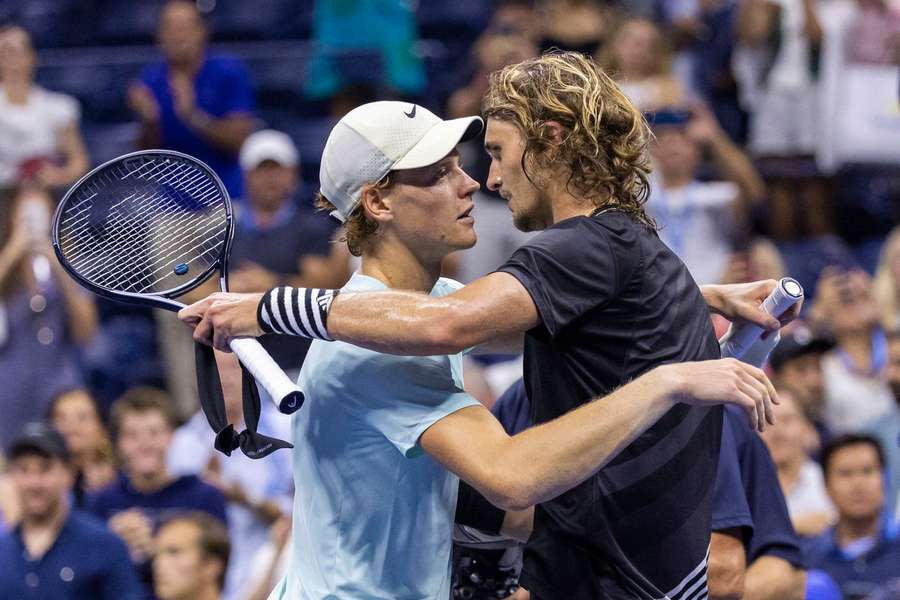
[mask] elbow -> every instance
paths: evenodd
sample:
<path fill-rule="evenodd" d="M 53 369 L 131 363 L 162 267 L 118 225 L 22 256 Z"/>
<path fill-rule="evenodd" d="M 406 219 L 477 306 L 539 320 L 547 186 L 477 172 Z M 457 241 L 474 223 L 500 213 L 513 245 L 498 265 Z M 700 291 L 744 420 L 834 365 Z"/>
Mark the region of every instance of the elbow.
<path fill-rule="evenodd" d="M 730 560 L 726 557 L 716 558 L 711 554 L 708 566 L 708 584 L 709 598 L 717 600 L 739 600 L 743 597 L 745 584 L 745 569 L 741 560 Z"/>
<path fill-rule="evenodd" d="M 538 489 L 530 483 L 530 478 L 527 472 L 520 468 L 511 468 L 496 460 L 490 473 L 486 473 L 485 479 L 484 492 L 486 498 L 497 507 L 509 512 L 517 512 L 529 509 L 541 500 L 537 495 Z"/>

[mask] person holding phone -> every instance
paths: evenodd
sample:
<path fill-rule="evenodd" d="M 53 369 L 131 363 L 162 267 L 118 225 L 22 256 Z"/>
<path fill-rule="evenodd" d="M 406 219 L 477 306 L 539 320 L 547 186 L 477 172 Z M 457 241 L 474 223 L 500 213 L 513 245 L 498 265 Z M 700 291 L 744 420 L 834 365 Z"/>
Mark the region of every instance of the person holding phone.
<path fill-rule="evenodd" d="M 63 391 L 83 386 L 75 355 L 78 345 L 90 339 L 96 330 L 97 318 L 96 308 L 91 298 L 63 273 L 50 245 L 49 233 L 53 204 L 49 193 L 41 187 L 24 186 L 14 194 L 7 229 L 12 233 L 0 249 L 0 324 L 0 358 L 0 406 L 4 406 L 4 419 L 0 420 L 0 442 L 9 443 L 27 422 L 43 419 L 53 398 Z"/>

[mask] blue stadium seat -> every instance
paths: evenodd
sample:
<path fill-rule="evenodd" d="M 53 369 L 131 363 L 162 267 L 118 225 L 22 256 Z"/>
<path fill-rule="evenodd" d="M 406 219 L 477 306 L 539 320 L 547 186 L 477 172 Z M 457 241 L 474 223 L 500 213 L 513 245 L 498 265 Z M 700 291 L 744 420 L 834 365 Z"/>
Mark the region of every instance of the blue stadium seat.
<path fill-rule="evenodd" d="M 436 38 L 450 41 L 464 39 L 474 39 L 487 25 L 493 12 L 493 3 L 487 0 L 456 0 L 452 2 L 441 0 L 422 0 L 419 4 L 417 15 L 420 36 L 424 38 Z"/>
<path fill-rule="evenodd" d="M 206 15 L 213 29 L 213 38 L 217 41 L 239 40 L 237 41 L 279 39 L 290 36 L 297 3 L 289 0 L 258 0 L 251 2 L 244 0 L 208 0 L 212 7 Z"/>
<path fill-rule="evenodd" d="M 119 0 L 102 0 L 104 4 L 98 15 L 99 22 L 97 43 L 119 45 L 152 44 L 154 41 L 159 12 L 165 0 L 144 0 L 123 2 Z"/>
<path fill-rule="evenodd" d="M 135 150 L 134 143 L 138 134 L 138 124 L 133 122 L 116 124 L 100 125 L 87 124 L 81 128 L 91 161 L 92 165 L 100 164 L 121 155 Z"/>

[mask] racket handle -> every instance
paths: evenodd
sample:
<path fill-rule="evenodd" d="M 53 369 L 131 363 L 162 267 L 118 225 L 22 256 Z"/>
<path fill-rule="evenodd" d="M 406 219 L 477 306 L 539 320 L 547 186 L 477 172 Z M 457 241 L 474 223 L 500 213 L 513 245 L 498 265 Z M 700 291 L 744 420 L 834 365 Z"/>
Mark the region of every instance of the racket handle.
<path fill-rule="evenodd" d="M 252 338 L 235 338 L 229 344 L 231 349 L 245 367 L 252 373 L 256 380 L 266 391 L 281 412 L 285 414 L 291 414 L 301 407 L 305 399 L 303 393 L 288 377 L 256 339 Z"/>
<path fill-rule="evenodd" d="M 753 345 L 759 343 L 764 330 L 756 325 L 745 321 L 730 326 L 724 337 L 720 340 L 721 356 L 743 359 Z M 794 279 L 786 277 L 781 279 L 778 285 L 762 304 L 761 308 L 769 314 L 778 318 L 803 298 L 803 287 Z M 773 336 L 769 336 L 763 343 L 769 340 Z"/>

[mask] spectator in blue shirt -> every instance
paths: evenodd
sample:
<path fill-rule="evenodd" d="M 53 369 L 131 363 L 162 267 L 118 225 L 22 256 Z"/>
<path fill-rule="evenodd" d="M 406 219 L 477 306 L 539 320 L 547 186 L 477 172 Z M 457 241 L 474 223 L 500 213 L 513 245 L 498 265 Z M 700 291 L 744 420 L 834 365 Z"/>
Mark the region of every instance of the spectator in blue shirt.
<path fill-rule="evenodd" d="M 811 552 L 811 565 L 825 571 L 838 583 L 845 598 L 856 599 L 880 598 L 889 591 L 900 591 L 900 529 L 886 513 L 883 470 L 884 466 L 883 450 L 876 439 L 868 435 L 848 434 L 834 439 L 825 446 L 822 453 L 822 459 L 828 493 L 838 512 L 837 524 L 817 538 Z"/>
<path fill-rule="evenodd" d="M 887 416 L 872 422 L 865 429 L 878 439 L 884 450 L 886 466 L 886 486 L 887 490 L 886 509 L 889 513 L 894 515 L 894 520 L 900 520 L 900 331 L 892 331 L 887 335 L 888 343 L 888 353 L 887 380 L 897 405 L 897 409 Z"/>
<path fill-rule="evenodd" d="M 129 104 L 140 120 L 141 127 L 138 145 L 144 148 L 161 147 L 187 153 L 207 163 L 218 174 L 233 198 L 241 194 L 241 177 L 237 156 L 243 142 L 253 129 L 254 99 L 249 77 L 243 64 L 234 58 L 209 53 L 207 49 L 209 30 L 194 2 L 183 0 L 169 0 L 162 9 L 159 22 L 158 41 L 164 60 L 147 66 L 140 77 L 129 89 Z"/>
<path fill-rule="evenodd" d="M 123 542 L 93 517 L 71 508 L 68 498 L 72 489 L 74 477 L 65 443 L 62 436 L 43 423 L 29 423 L 9 450 L 9 473 L 21 505 L 21 522 L 15 530 L 0 534 L 0 598 L 20 600 L 41 599 L 68 600 L 136 600 L 141 594 L 139 582 Z"/>
<path fill-rule="evenodd" d="M 762 600 L 803 600 L 805 568 L 800 542 L 792 526 L 784 496 L 781 492 L 775 466 L 764 442 L 749 427 L 744 414 L 725 408 L 721 447 L 713 503 L 712 537 L 708 570 L 710 599 L 747 597 Z"/>
<path fill-rule="evenodd" d="M 164 392 L 151 388 L 133 388 L 115 402 L 111 412 L 111 426 L 118 459 L 122 467 L 122 472 L 114 483 L 90 496 L 87 504 L 91 512 L 105 521 L 127 543 L 133 561 L 139 565 L 148 595 L 150 588 L 149 560 L 154 553 L 153 536 L 160 523 L 173 514 L 187 510 L 195 510 L 207 512 L 222 522 L 226 522 L 224 497 L 220 491 L 193 475 L 174 476 L 167 468 L 167 452 L 171 444 L 176 422 L 170 398 Z"/>

